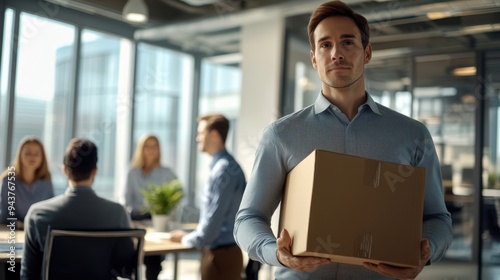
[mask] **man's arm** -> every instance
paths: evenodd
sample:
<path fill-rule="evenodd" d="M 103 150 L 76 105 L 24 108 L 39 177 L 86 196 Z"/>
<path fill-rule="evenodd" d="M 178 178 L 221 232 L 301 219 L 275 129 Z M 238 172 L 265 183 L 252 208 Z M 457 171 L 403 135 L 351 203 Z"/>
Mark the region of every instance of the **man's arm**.
<path fill-rule="evenodd" d="M 234 232 L 235 240 L 242 249 L 248 252 L 250 258 L 269 265 L 280 267 L 286 267 L 303 272 L 312 270 L 322 265 L 330 263 L 329 259 L 313 257 L 296 257 L 291 254 L 291 238 L 286 230 L 282 230 L 281 236 L 277 240 L 271 229 L 271 218 L 282 198 L 284 184 L 288 171 L 280 140 L 276 137 L 272 125 L 265 130 L 257 152 L 251 177 L 244 194 L 236 219 Z"/>
<path fill-rule="evenodd" d="M 443 256 L 451 243 L 453 236 L 451 215 L 447 210 L 444 200 L 440 164 L 435 150 L 435 146 L 427 129 L 425 129 L 425 138 L 419 145 L 419 149 L 424 152 L 418 165 L 426 168 L 426 187 L 424 203 L 423 220 L 423 230 L 422 237 L 428 240 L 431 251 L 429 262 L 432 263 L 439 261 Z"/>
<path fill-rule="evenodd" d="M 216 166 L 217 170 L 214 170 L 214 174 L 211 175 L 209 189 L 206 205 L 205 214 L 204 218 L 200 222 L 200 224 L 196 230 L 188 234 L 182 238 L 182 243 L 191 246 L 198 248 L 201 248 L 213 242 L 219 235 L 224 221 L 230 207 L 233 202 L 235 191 L 236 193 L 235 185 L 232 180 L 229 163 L 226 161 L 221 164 L 223 165 Z"/>
<path fill-rule="evenodd" d="M 1 187 L 0 192 L 0 224 L 7 224 L 8 210 L 7 196 L 8 192 L 8 182 L 6 178 L 3 178 Z"/>
<path fill-rule="evenodd" d="M 265 129 L 257 151 L 251 176 L 244 193 L 241 205 L 236 217 L 234 232 L 235 239 L 239 246 L 249 254 L 249 257 L 262 263 L 274 266 L 282 266 L 277 257 L 277 249 L 276 238 L 272 231 L 270 226 L 271 218 L 282 198 L 282 192 L 287 172 L 286 167 L 282 160 L 282 152 L 274 132 L 273 125 Z"/>
<path fill-rule="evenodd" d="M 25 240 L 22 259 L 20 276 L 22 280 L 40 279 L 41 275 L 42 268 L 43 252 L 43 248 L 40 248 L 40 238 L 36 224 L 36 216 L 31 208 L 26 216 L 25 223 Z"/>

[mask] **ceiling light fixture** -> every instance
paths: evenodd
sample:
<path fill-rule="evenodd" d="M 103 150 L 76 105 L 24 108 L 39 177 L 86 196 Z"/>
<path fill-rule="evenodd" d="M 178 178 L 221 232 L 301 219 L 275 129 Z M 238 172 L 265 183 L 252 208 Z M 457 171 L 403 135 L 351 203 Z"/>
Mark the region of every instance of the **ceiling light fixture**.
<path fill-rule="evenodd" d="M 127 21 L 137 23 L 143 23 L 147 21 L 148 19 L 148 10 L 143 0 L 128 0 L 123 9 L 123 18 Z"/>
<path fill-rule="evenodd" d="M 450 17 L 452 16 L 452 13 L 448 11 L 443 11 L 445 12 L 429 12 L 425 15 L 431 20 L 437 20 Z"/>
<path fill-rule="evenodd" d="M 468 67 L 464 67 L 454 68 L 452 71 L 453 75 L 456 76 L 472 76 L 476 74 L 476 67 L 474 66 L 470 66 Z"/>

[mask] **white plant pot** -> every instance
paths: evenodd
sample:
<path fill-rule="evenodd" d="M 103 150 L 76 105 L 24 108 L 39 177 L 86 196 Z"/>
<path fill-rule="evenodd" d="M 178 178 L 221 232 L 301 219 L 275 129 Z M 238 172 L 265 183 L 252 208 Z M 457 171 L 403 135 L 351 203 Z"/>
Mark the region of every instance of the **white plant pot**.
<path fill-rule="evenodd" d="M 159 214 L 156 214 L 152 215 L 152 222 L 154 230 L 158 232 L 166 232 L 172 230 L 170 229 L 171 221 L 171 216 L 169 215 Z"/>

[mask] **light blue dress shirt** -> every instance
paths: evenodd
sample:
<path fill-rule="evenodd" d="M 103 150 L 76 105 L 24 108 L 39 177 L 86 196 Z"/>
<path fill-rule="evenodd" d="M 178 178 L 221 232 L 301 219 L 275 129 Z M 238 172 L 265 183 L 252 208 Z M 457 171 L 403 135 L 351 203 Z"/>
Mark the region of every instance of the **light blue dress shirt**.
<path fill-rule="evenodd" d="M 134 210 L 144 210 L 141 208 L 145 207 L 144 197 L 140 191 L 147 188 L 148 183 L 154 184 L 161 185 L 170 181 L 177 178 L 173 171 L 169 168 L 160 166 L 161 167 L 154 168 L 148 175 L 144 175 L 142 168 L 131 168 L 128 174 L 126 184 L 125 202 L 125 206 L 133 209 Z"/>
<path fill-rule="evenodd" d="M 8 175 L 2 179 L 2 185 L 0 193 L 0 224 L 7 224 L 8 222 L 7 218 L 17 218 L 17 220 L 23 222 L 26 215 L 31 205 L 37 202 L 51 198 L 54 196 L 54 191 L 52 183 L 50 180 L 36 179 L 33 183 L 31 187 L 17 178 L 15 181 L 9 181 L 14 184 L 9 185 L 14 186 L 14 190 L 9 192 L 14 194 L 9 195 L 8 182 Z M 13 195 L 15 198 L 13 205 L 15 209 L 11 212 L 15 215 L 10 215 L 8 209 L 8 197 Z"/>
<path fill-rule="evenodd" d="M 368 93 L 367 101 L 359 107 L 356 115 L 351 121 L 335 106 L 320 93 L 314 104 L 280 119 L 265 129 L 257 151 L 252 173 L 237 215 L 234 234 L 238 245 L 247 252 L 252 259 L 277 267 L 275 275 L 277 279 L 389 279 L 361 266 L 335 263 L 322 266 L 311 272 L 303 273 L 284 267 L 278 260 L 276 254 L 276 238 L 270 228 L 271 218 L 281 200 L 287 173 L 315 149 L 320 149 L 380 160 L 426 168 L 426 184 L 423 219 L 423 238 L 429 239 L 431 250 L 431 262 L 436 262 L 443 256 L 452 239 L 451 218 L 445 206 L 443 197 L 440 167 L 431 135 L 423 124 L 374 102 Z"/>
<path fill-rule="evenodd" d="M 244 174 L 240 166 L 230 154 L 224 149 L 214 155 L 210 167 L 211 169 L 210 176 L 204 187 L 202 203 L 199 223 L 197 229 L 187 235 L 182 239 L 182 243 L 186 245 L 196 247 L 200 249 L 205 247 L 212 248 L 216 248 L 220 246 L 235 244 L 233 233 L 236 212 L 237 212 L 242 198 L 246 183 Z"/>

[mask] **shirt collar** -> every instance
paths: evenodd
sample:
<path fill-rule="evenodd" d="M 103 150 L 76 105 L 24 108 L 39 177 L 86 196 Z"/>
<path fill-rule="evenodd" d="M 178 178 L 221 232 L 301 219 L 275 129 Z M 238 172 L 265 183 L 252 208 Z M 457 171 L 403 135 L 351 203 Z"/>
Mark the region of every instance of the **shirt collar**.
<path fill-rule="evenodd" d="M 320 93 L 314 104 L 314 108 L 315 114 L 317 114 L 321 113 L 326 110 L 331 106 L 335 107 L 336 109 L 336 105 L 331 104 L 323 95 L 321 91 Z M 365 103 L 361 105 L 358 109 L 358 113 L 359 112 L 361 111 L 363 107 L 367 106 L 375 113 L 381 115 L 380 111 L 377 104 L 368 92 L 365 92 L 367 96 L 367 99 Z"/>
<path fill-rule="evenodd" d="M 216 162 L 221 158 L 228 153 L 226 149 L 224 147 L 223 149 L 219 151 L 215 154 L 213 155 L 213 159 L 210 165 L 210 169 L 212 169 Z"/>
<path fill-rule="evenodd" d="M 77 193 L 85 193 L 89 192 L 94 193 L 94 191 L 91 187 L 87 186 L 76 186 L 72 187 L 68 186 L 65 192 L 66 195 L 71 195 Z"/>

